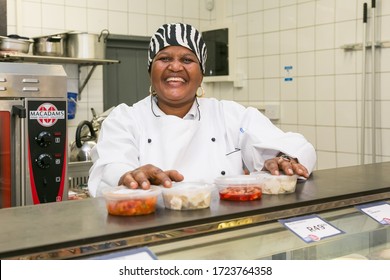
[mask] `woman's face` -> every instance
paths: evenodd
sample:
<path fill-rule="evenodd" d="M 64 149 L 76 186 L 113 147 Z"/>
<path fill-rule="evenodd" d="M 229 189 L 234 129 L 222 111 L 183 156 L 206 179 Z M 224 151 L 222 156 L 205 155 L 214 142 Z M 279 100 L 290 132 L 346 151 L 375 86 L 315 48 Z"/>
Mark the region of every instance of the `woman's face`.
<path fill-rule="evenodd" d="M 152 87 L 158 96 L 158 106 L 166 113 L 170 113 L 165 110 L 185 108 L 189 109 L 193 102 L 198 88 L 201 84 L 203 77 L 199 61 L 194 53 L 190 50 L 184 47 L 178 46 L 169 46 L 159 51 L 153 60 L 150 72 Z"/>

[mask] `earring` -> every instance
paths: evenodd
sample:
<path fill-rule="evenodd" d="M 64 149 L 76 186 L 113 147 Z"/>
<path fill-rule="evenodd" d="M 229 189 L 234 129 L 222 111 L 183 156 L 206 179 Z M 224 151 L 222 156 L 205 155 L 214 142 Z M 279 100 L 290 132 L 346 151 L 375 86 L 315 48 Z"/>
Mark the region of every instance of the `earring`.
<path fill-rule="evenodd" d="M 156 91 L 152 89 L 152 86 L 150 86 L 149 89 L 149 94 L 153 96 L 156 96 L 157 95 Z"/>
<path fill-rule="evenodd" d="M 196 97 L 200 98 L 204 96 L 205 94 L 205 92 L 202 86 L 199 86 L 199 87 L 196 93 Z M 201 89 L 201 93 L 199 95 L 198 91 L 199 93 L 199 89 Z"/>

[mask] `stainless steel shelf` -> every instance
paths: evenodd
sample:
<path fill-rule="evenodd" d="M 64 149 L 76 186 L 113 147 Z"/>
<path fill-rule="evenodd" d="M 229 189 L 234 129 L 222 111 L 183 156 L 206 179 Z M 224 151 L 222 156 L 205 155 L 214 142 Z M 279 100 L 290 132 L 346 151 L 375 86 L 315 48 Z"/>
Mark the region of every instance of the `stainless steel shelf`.
<path fill-rule="evenodd" d="M 121 62 L 118 60 L 99 59 L 83 58 L 61 57 L 45 56 L 41 56 L 18 53 L 10 52 L 0 52 L 0 62 L 22 62 L 20 63 L 27 62 L 35 63 L 52 64 L 77 64 L 79 68 L 80 73 L 80 67 L 88 66 L 92 66 L 87 75 L 87 76 L 83 82 L 79 82 L 79 93 L 78 98 L 81 99 L 81 93 L 88 82 L 94 71 L 98 65 L 103 65 L 119 63 Z"/>
<path fill-rule="evenodd" d="M 65 64 L 77 64 L 81 66 L 92 66 L 96 65 L 113 64 L 121 62 L 117 60 L 97 59 L 91 59 L 64 57 L 40 56 L 24 54 L 4 53 L 0 53 L 0 61 L 9 62 L 30 62 L 43 63 L 47 63 L 54 64 L 52 63 Z"/>

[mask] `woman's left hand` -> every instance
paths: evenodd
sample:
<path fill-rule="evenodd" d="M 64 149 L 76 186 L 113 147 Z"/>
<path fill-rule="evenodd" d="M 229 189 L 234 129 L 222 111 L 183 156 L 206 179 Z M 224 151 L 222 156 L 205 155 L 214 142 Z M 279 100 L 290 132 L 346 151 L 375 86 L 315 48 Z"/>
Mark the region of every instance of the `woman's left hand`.
<path fill-rule="evenodd" d="M 291 158 L 279 157 L 274 157 L 276 158 L 269 159 L 265 161 L 263 169 L 268 171 L 273 175 L 280 175 L 280 170 L 284 172 L 287 175 L 294 175 L 294 174 L 308 178 L 310 174 L 308 172 L 306 168 L 301 164 L 297 162 L 297 160 Z"/>

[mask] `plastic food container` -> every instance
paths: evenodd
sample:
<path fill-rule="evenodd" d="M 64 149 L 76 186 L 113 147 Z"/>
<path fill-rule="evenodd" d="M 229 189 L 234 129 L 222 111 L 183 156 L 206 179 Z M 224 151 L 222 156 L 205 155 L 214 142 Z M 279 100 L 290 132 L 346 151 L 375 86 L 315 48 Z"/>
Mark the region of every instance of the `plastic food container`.
<path fill-rule="evenodd" d="M 212 190 L 214 189 L 214 186 L 210 184 L 197 182 L 179 182 L 173 184 L 172 188 L 163 188 L 162 193 L 164 204 L 166 208 L 174 210 L 189 210 L 202 209 L 210 207 Z"/>
<path fill-rule="evenodd" d="M 286 194 L 295 192 L 298 176 L 296 175 L 288 176 L 290 175 L 272 175 L 267 172 L 254 172 L 250 175 L 257 177 L 262 183 L 262 190 L 263 194 Z"/>
<path fill-rule="evenodd" d="M 151 188 L 147 190 L 139 189 L 130 189 L 126 187 L 122 186 L 107 189 L 102 192 L 104 197 L 106 201 L 106 206 L 109 214 L 113 215 L 126 216 L 144 215 L 153 213 L 155 212 L 158 196 L 162 191 L 156 186 L 151 186 Z"/>
<path fill-rule="evenodd" d="M 236 176 L 227 176 L 219 177 L 215 179 L 215 183 L 218 188 L 219 194 L 221 200 L 242 201 L 249 201 L 261 199 L 262 193 L 262 181 L 255 176 L 245 175 L 238 175 Z"/>

